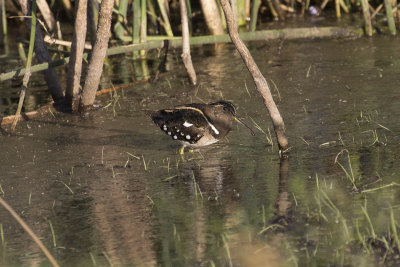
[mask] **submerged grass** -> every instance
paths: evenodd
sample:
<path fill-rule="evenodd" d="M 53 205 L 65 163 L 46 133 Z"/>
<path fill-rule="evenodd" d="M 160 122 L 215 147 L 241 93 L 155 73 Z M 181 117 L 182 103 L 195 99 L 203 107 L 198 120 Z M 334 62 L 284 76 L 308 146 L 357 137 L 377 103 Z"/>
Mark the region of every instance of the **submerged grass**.
<path fill-rule="evenodd" d="M 372 239 L 376 240 L 376 234 L 372 223 L 369 215 L 367 211 L 366 207 L 362 206 L 361 209 L 366 218 L 370 229 L 370 233 L 372 237 Z"/>
<path fill-rule="evenodd" d="M 102 251 L 103 256 L 104 256 L 111 267 L 115 266 L 114 265 L 108 255 L 105 251 Z"/>
<path fill-rule="evenodd" d="M 348 225 L 347 224 L 346 220 L 342 213 L 336 206 L 326 193 L 325 191 L 321 190 L 320 189 L 321 196 L 322 194 L 324 204 L 329 208 L 335 213 L 337 218 L 339 219 L 343 226 L 343 228 L 345 231 L 346 237 L 349 238 L 350 238 L 350 234 Z"/>
<path fill-rule="evenodd" d="M 48 220 L 48 224 L 49 224 L 52 235 L 53 245 L 54 248 L 58 247 L 57 246 L 55 233 L 52 222 L 50 221 L 52 220 Z"/>
<path fill-rule="evenodd" d="M 396 221 L 394 217 L 393 209 L 391 207 L 390 210 L 390 224 L 393 235 L 394 242 L 397 247 L 397 250 L 400 255 L 400 242 L 397 230 L 398 225 L 400 225 Z"/>
<path fill-rule="evenodd" d="M 268 131 L 268 135 L 261 127 L 253 118 L 249 116 L 249 117 L 253 123 L 256 128 L 257 129 L 264 134 L 265 138 L 266 138 L 267 142 L 268 145 L 273 146 L 273 141 L 269 127 L 267 130 Z"/>
<path fill-rule="evenodd" d="M 198 196 L 200 196 L 202 200 L 203 199 L 203 195 L 199 185 L 196 180 L 195 177 L 193 170 L 192 169 L 193 184 L 194 188 L 194 192 L 196 200 L 198 200 Z"/>
<path fill-rule="evenodd" d="M 97 264 L 94 256 L 92 252 L 89 252 L 89 255 L 92 262 L 93 266 L 97 266 Z"/>
<path fill-rule="evenodd" d="M 340 166 L 343 171 L 350 182 L 352 183 L 353 187 L 354 190 L 358 190 L 355 181 L 356 180 L 354 174 L 350 158 L 350 153 L 347 149 L 343 149 L 337 154 L 335 158 L 334 163 Z M 346 169 L 338 160 L 339 157 L 344 154 L 345 153 L 347 154 L 348 166 L 349 170 Z"/>
<path fill-rule="evenodd" d="M 251 95 L 248 88 L 246 81 L 244 81 L 244 83 L 246 91 L 249 96 L 250 99 L 251 97 Z"/>
<path fill-rule="evenodd" d="M 380 190 L 387 188 L 398 186 L 400 186 L 400 184 L 396 183 L 397 182 L 393 182 L 389 184 L 388 184 L 373 188 L 369 189 L 367 189 L 360 192 L 363 193 L 370 193 L 375 191 Z"/>
<path fill-rule="evenodd" d="M 58 181 L 64 185 L 71 193 L 72 194 L 74 194 L 73 190 L 65 183 L 59 180 L 56 181 Z"/>
<path fill-rule="evenodd" d="M 261 235 L 267 231 L 271 229 L 278 228 L 282 228 L 282 229 L 285 227 L 279 224 L 273 224 L 271 225 L 270 225 L 266 227 L 264 227 L 260 232 L 259 230 L 258 235 Z"/>
<path fill-rule="evenodd" d="M 323 231 L 319 233 L 321 236 L 330 237 L 326 240 L 322 239 L 322 246 L 330 248 L 337 253 L 332 254 L 340 264 L 346 264 L 349 260 L 349 258 L 354 251 L 358 251 L 358 253 L 370 255 L 383 263 L 389 259 L 393 260 L 400 257 L 400 251 L 399 247 L 400 243 L 398 233 L 399 223 L 396 219 L 396 217 L 392 207 L 389 208 L 387 213 L 388 223 L 385 232 L 381 227 L 379 233 L 374 225 L 378 224 L 375 220 L 384 215 L 377 216 L 377 214 L 371 215 L 367 208 L 367 204 L 366 195 L 364 195 L 365 203 L 359 206 L 359 212 L 355 211 L 347 216 L 343 207 L 339 207 L 335 201 L 329 197 L 328 192 L 329 188 L 326 184 L 321 184 L 316 174 L 316 182 L 315 207 L 318 211 L 318 216 L 325 219 L 319 222 L 319 226 Z M 327 214 L 326 209 L 332 212 L 335 217 L 332 219 L 323 214 Z M 309 256 L 308 251 L 304 251 L 306 259 Z M 381 191 L 389 186 L 379 187 Z M 335 240 L 336 245 L 332 244 L 333 240 Z M 336 226 L 339 222 L 341 227 Z M 326 230 L 329 230 L 327 235 Z"/>
<path fill-rule="evenodd" d="M 231 255 L 230 249 L 227 237 L 226 238 L 226 234 L 221 234 L 222 242 L 223 242 L 223 246 L 225 249 L 225 250 L 227 257 L 229 266 L 232 267 L 233 265 Z"/>
<path fill-rule="evenodd" d="M 148 169 L 148 165 L 149 167 L 150 159 L 146 164 L 146 161 L 143 155 L 142 154 L 142 158 L 141 156 L 143 162 L 144 170 L 147 171 Z"/>

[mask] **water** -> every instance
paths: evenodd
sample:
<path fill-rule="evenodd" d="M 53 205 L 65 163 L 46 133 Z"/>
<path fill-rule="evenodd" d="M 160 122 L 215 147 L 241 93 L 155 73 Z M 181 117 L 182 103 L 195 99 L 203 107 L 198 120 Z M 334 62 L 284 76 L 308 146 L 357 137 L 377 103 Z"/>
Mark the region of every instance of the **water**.
<path fill-rule="evenodd" d="M 353 40 L 319 40 L 273 41 L 266 43 L 249 43 L 250 49 L 270 85 L 283 117 L 292 149 L 288 159 L 280 159 L 276 144 L 269 145 L 265 134 L 259 130 L 254 138 L 247 129 L 236 124 L 227 139 L 208 147 L 185 153 L 183 160 L 177 153 L 179 146 L 157 128 L 140 110 L 164 108 L 179 104 L 223 99 L 233 101 L 238 108 L 238 113 L 255 129 L 254 120 L 267 135 L 272 129 L 269 117 L 245 67 L 232 45 L 194 47 L 192 54 L 200 85 L 195 88 L 189 86 L 178 52 L 169 57 L 166 72 L 156 84 L 144 83 L 117 92 L 118 96 L 100 97 L 102 108 L 85 118 L 65 114 L 47 115 L 19 124 L 16 135 L 9 136 L 6 128 L 0 138 L 2 155 L 0 180 L 2 197 L 15 209 L 42 240 L 62 266 L 88 266 L 93 265 L 138 266 L 265 266 L 267 261 L 269 266 L 372 265 L 398 265 L 399 261 L 393 228 L 399 230 L 399 138 L 400 94 L 398 88 L 399 46 L 394 38 L 378 36 Z M 48 266 L 46 259 L 29 237 L 6 211 L 0 208 L 0 217 L 4 239 L 0 261 L 2 266 L 39 265 Z M 132 81 L 131 63 L 123 61 L 118 72 L 109 71 L 108 76 L 113 81 Z M 392 250 L 385 250 L 385 240 Z M 391 211 L 396 225 L 392 225 Z M 338 163 L 347 171 L 348 178 Z M 49 222 L 54 228 L 54 237 Z"/>

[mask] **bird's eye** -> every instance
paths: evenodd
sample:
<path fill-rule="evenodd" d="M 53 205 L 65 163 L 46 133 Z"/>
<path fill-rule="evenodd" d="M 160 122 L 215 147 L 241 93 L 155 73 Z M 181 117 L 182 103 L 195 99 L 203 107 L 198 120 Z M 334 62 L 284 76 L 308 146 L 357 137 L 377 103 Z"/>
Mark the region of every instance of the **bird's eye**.
<path fill-rule="evenodd" d="M 225 105 L 223 108 L 224 111 L 227 111 L 228 109 Z"/>

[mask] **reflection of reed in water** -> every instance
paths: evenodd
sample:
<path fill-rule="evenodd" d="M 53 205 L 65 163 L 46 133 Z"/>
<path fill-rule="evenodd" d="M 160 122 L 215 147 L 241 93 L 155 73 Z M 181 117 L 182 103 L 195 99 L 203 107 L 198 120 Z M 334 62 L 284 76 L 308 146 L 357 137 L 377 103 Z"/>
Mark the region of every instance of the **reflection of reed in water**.
<path fill-rule="evenodd" d="M 196 206 L 195 214 L 196 218 L 193 227 L 195 234 L 193 238 L 196 249 L 196 256 L 197 262 L 207 263 L 211 255 L 217 255 L 218 259 L 215 264 L 227 265 L 261 266 L 267 262 L 272 266 L 280 266 L 284 260 L 277 248 L 282 246 L 283 236 L 279 231 L 272 238 L 273 242 L 267 245 L 258 238 L 253 228 L 254 212 L 258 209 L 257 204 L 260 197 L 250 196 L 254 192 L 249 186 L 256 186 L 255 182 L 260 178 L 257 165 L 254 166 L 253 178 L 248 172 L 252 170 L 251 166 L 246 167 L 246 173 L 234 172 L 232 165 L 237 161 L 230 156 L 224 157 L 219 153 L 206 153 L 209 157 L 205 160 L 185 166 L 182 170 L 181 176 L 186 178 L 193 199 L 201 191 L 203 201 L 201 205 Z M 287 159 L 282 159 L 280 165 L 278 194 L 276 200 L 276 222 L 286 225 L 290 222 L 291 201 L 288 185 L 289 164 Z"/>
<path fill-rule="evenodd" d="M 282 157 L 280 162 L 279 177 L 278 195 L 276 201 L 276 213 L 275 218 L 273 221 L 283 226 L 285 226 L 291 222 L 293 218 L 291 214 L 292 202 L 290 198 L 289 185 L 289 161 L 287 157 Z"/>
<path fill-rule="evenodd" d="M 289 185 L 289 159 L 283 156 L 280 160 L 278 192 L 275 204 L 276 209 L 275 211 L 275 215 L 272 219 L 270 225 L 264 228 L 261 232 L 267 232 L 268 228 L 268 243 L 255 251 L 263 253 L 254 253 L 259 255 L 256 258 L 258 263 L 267 261 L 264 260 L 270 260 L 269 266 L 282 266 L 283 262 L 287 261 L 283 255 L 281 255 L 281 251 L 285 251 L 285 248 L 289 243 L 283 230 L 293 222 L 292 209 L 292 203 L 290 198 Z"/>
<path fill-rule="evenodd" d="M 202 158 L 190 159 L 180 165 L 178 183 L 186 183 L 186 189 L 191 199 L 194 200 L 193 224 L 188 226 L 193 235 L 188 237 L 194 249 L 195 254 L 193 256 L 198 264 L 210 264 L 210 257 L 214 255 L 220 258 L 221 254 L 225 255 L 221 233 L 238 220 L 234 218 L 237 214 L 238 194 L 236 190 L 240 187 L 238 182 L 232 170 L 232 159 L 222 153 L 218 152 L 218 145 L 207 148 L 203 148 L 201 152 L 204 156 Z"/>
<path fill-rule="evenodd" d="M 151 208 L 147 193 L 145 181 L 136 177 L 128 179 L 119 179 L 113 183 L 106 179 L 101 179 L 111 177 L 107 175 L 102 175 L 91 187 L 90 194 L 94 200 L 92 205 L 94 225 L 103 250 L 113 265 L 135 264 L 140 265 L 155 265 L 155 253 L 153 249 L 151 221 Z M 108 189 L 104 193 L 104 188 Z"/>

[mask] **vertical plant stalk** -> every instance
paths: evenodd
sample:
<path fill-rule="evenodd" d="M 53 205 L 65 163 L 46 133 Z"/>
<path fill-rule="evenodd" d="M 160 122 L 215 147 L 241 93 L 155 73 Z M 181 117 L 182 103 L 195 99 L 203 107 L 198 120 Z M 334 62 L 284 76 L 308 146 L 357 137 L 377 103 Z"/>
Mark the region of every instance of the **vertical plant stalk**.
<path fill-rule="evenodd" d="M 336 17 L 339 18 L 341 17 L 340 4 L 340 0 L 335 0 L 335 7 L 336 13 Z"/>
<path fill-rule="evenodd" d="M 166 9 L 165 4 L 165 0 L 157 0 L 161 13 L 163 20 L 163 26 L 166 32 L 167 36 L 172 37 L 174 36 L 172 30 L 169 19 L 167 10 Z"/>
<path fill-rule="evenodd" d="M 146 11 L 147 9 L 146 0 L 141 0 L 141 4 L 140 9 L 141 7 L 140 26 L 140 43 L 146 43 L 147 35 L 147 15 Z M 140 52 L 140 56 L 141 58 L 145 58 L 146 56 L 146 50 L 141 50 Z"/>
<path fill-rule="evenodd" d="M 19 56 L 23 63 L 24 64 L 26 65 L 26 60 L 27 60 L 24 48 L 22 43 L 20 41 L 18 44 L 18 50 Z"/>
<path fill-rule="evenodd" d="M 306 0 L 305 3 L 305 10 L 308 10 L 310 5 L 310 0 Z M 304 15 L 304 14 L 303 13 L 303 15 Z"/>
<path fill-rule="evenodd" d="M 197 80 L 196 73 L 193 66 L 190 52 L 189 35 L 189 28 L 188 23 L 187 10 L 185 0 L 179 0 L 180 6 L 181 19 L 182 27 L 182 54 L 181 56 L 184 64 L 189 76 L 190 82 L 193 86 L 197 84 Z"/>
<path fill-rule="evenodd" d="M 274 5 L 272 4 L 272 0 L 267 0 L 267 4 L 271 13 L 275 20 L 277 20 L 279 17 L 277 11 L 275 9 Z"/>
<path fill-rule="evenodd" d="M 85 39 L 87 30 L 87 12 L 88 0 L 75 0 L 75 21 L 73 37 L 71 47 L 70 60 L 68 66 L 67 78 L 66 93 L 65 98 L 66 102 L 65 104 L 67 109 L 72 111 L 76 111 L 78 106 L 78 99 L 80 88 L 80 83 L 82 67 L 82 62 L 85 43 Z"/>
<path fill-rule="evenodd" d="M 224 30 L 218 6 L 215 0 L 200 0 L 201 5 L 203 13 L 205 18 L 206 24 L 209 30 L 212 35 L 221 35 L 225 33 Z"/>
<path fill-rule="evenodd" d="M 108 46 L 110 27 L 111 29 L 111 17 L 113 8 L 114 0 L 102 0 L 100 7 L 100 11 L 98 27 L 96 36 L 96 40 L 90 60 L 87 74 L 83 90 L 79 108 L 80 111 L 83 112 L 89 107 L 93 105 L 103 69 L 104 60 Z"/>
<path fill-rule="evenodd" d="M 88 8 L 87 15 L 88 28 L 90 39 L 90 41 L 93 48 L 95 44 L 96 32 L 98 21 L 98 5 L 97 0 L 86 0 L 88 1 L 88 3 L 87 10 Z"/>
<path fill-rule="evenodd" d="M 236 19 L 239 26 L 243 26 L 246 25 L 246 12 L 247 14 L 246 5 L 246 0 L 235 0 L 233 1 L 231 0 L 231 3 L 235 2 L 236 6 L 234 10 L 237 12 L 235 12 L 236 16 Z"/>
<path fill-rule="evenodd" d="M 396 16 L 398 25 L 400 25 L 400 9 L 398 8 L 395 9 L 396 13 Z M 396 5 L 394 6 L 397 6 L 397 2 L 396 0 Z"/>
<path fill-rule="evenodd" d="M 339 0 L 340 7 L 342 7 L 342 9 L 346 12 L 344 13 L 349 13 L 349 8 L 346 3 L 342 0 Z"/>
<path fill-rule="evenodd" d="M 254 0 L 252 1 L 251 14 L 250 27 L 250 31 L 254 32 L 256 28 L 258 12 L 259 8 L 259 0 Z"/>
<path fill-rule="evenodd" d="M 192 10 L 190 0 L 185 0 L 186 2 L 187 14 L 188 18 L 189 34 L 191 37 L 192 35 L 193 30 L 192 27 Z"/>
<path fill-rule="evenodd" d="M 396 35 L 396 28 L 393 13 L 392 5 L 392 1 L 390 0 L 384 0 L 386 14 L 388 22 L 389 29 L 391 34 L 394 35 Z"/>
<path fill-rule="evenodd" d="M 59 267 L 59 265 L 51 254 L 43 244 L 37 236 L 31 229 L 22 219 L 14 210 L 11 206 L 8 205 L 4 199 L 0 197 L 0 203 L 15 219 L 22 227 L 31 237 L 33 240 L 39 247 L 54 267 Z M 34 2 L 35 0 L 31 1 Z"/>
<path fill-rule="evenodd" d="M 371 19 L 370 15 L 369 8 L 368 0 L 361 0 L 363 14 L 365 26 L 365 30 L 368 36 L 372 36 L 372 26 Z"/>
<path fill-rule="evenodd" d="M 284 12 L 281 7 L 280 5 L 280 1 L 278 0 L 272 0 L 272 3 L 278 15 L 280 20 L 284 21 L 285 19 Z"/>
<path fill-rule="evenodd" d="M 5 0 L 0 0 L 1 2 L 0 8 L 1 10 L 1 19 L 3 38 L 0 42 L 3 44 L 4 48 L 4 54 L 9 54 L 9 47 L 7 34 L 7 24 L 6 9 Z"/>
<path fill-rule="evenodd" d="M 3 35 L 6 36 L 7 36 L 7 23 L 6 12 L 5 1 L 7 0 L 0 0 L 1 2 L 1 11 L 2 23 L 2 27 Z"/>
<path fill-rule="evenodd" d="M 119 12 L 118 16 L 118 20 L 114 27 L 114 32 L 117 37 L 121 40 L 123 41 L 126 39 L 125 36 L 125 30 L 123 24 L 125 24 L 126 19 L 127 15 L 128 5 L 128 0 L 121 0 L 119 1 L 118 12 Z"/>
<path fill-rule="evenodd" d="M 43 71 L 44 76 L 53 100 L 56 107 L 60 107 L 63 106 L 64 99 L 64 95 L 62 87 L 58 79 L 55 69 L 51 68 L 53 69 L 48 69 Z M 36 59 L 41 63 L 50 62 L 51 59 L 43 40 L 43 35 L 40 27 L 36 24 L 35 31 L 35 39 L 34 50 Z M 23 13 L 26 17 L 30 13 L 31 7 L 31 0 L 19 0 L 20 5 Z M 31 24 L 31 19 L 27 17 L 27 23 L 29 29 Z"/>
<path fill-rule="evenodd" d="M 140 40 L 140 29 L 141 15 L 140 4 L 141 0 L 133 0 L 133 28 L 132 35 L 133 33 L 132 40 L 133 44 L 138 44 Z M 133 53 L 133 58 L 136 59 L 138 55 L 138 53 L 139 52 L 135 51 Z"/>
<path fill-rule="evenodd" d="M 157 27 L 157 16 L 155 12 L 154 6 L 152 0 L 147 0 L 147 5 L 149 10 L 148 11 L 150 15 L 150 19 L 152 24 L 153 24 L 154 27 Z"/>
<path fill-rule="evenodd" d="M 59 21 L 56 20 L 49 6 L 45 0 L 37 0 L 37 5 L 43 17 L 52 36 L 54 36 L 60 40 L 62 40 L 62 34 L 60 26 Z M 63 46 L 59 46 L 59 50 L 63 50 Z"/>
<path fill-rule="evenodd" d="M 22 108 L 24 101 L 25 96 L 27 87 L 29 82 L 29 79 L 31 74 L 30 69 L 32 61 L 34 46 L 35 42 L 36 22 L 36 1 L 34 0 L 32 2 L 32 6 L 31 11 L 30 36 L 28 52 L 28 57 L 26 61 L 26 70 L 23 79 L 23 83 L 21 89 L 19 101 L 15 117 L 11 127 L 11 132 L 14 132 L 21 113 Z"/>
<path fill-rule="evenodd" d="M 228 0 L 220 0 L 221 5 L 225 14 L 226 21 L 231 39 L 242 58 L 252 77 L 257 89 L 263 97 L 265 104 L 267 108 L 272 121 L 278 142 L 279 149 L 284 152 L 289 148 L 288 138 L 286 138 L 284 122 L 276 105 L 274 101 L 267 82 L 255 62 L 248 49 L 240 38 L 238 31 L 238 27 L 235 20 L 231 7 Z"/>

